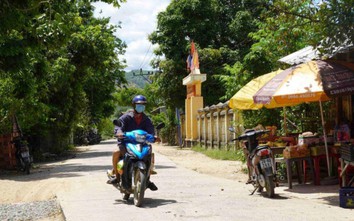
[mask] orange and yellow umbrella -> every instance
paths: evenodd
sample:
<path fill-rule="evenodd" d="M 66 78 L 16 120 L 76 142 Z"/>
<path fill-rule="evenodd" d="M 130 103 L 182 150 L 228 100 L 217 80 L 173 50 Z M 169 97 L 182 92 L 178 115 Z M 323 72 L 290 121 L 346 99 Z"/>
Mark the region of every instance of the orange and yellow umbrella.
<path fill-rule="evenodd" d="M 271 72 L 267 74 L 262 75 L 252 80 L 243 87 L 230 99 L 229 104 L 230 108 L 234 109 L 245 110 L 255 110 L 260 109 L 264 107 L 268 108 L 272 108 L 281 107 L 281 105 L 278 105 L 272 98 L 268 104 L 256 104 L 253 99 L 253 97 L 256 93 L 259 90 L 269 81 L 283 71 L 281 70 L 276 70 L 278 71 Z"/>
<path fill-rule="evenodd" d="M 253 97 L 255 103 L 260 104 L 265 104 L 270 103 L 273 99 L 278 105 L 287 106 L 294 104 L 298 104 L 306 102 L 311 102 L 326 101 L 330 99 L 326 94 L 323 88 L 320 72 L 331 69 L 331 65 L 322 65 L 324 61 L 311 61 L 306 63 L 295 66 L 285 70 L 281 73 L 279 73 L 278 78 L 274 78 L 267 82 L 261 89 L 257 91 Z"/>

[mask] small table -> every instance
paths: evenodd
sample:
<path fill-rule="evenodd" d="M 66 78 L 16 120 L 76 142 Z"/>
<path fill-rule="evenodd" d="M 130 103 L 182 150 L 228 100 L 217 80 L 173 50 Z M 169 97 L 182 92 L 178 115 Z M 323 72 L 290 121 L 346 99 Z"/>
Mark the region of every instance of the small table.
<path fill-rule="evenodd" d="M 354 166 L 354 161 L 348 161 L 341 158 L 340 157 L 341 168 L 341 172 L 340 176 L 342 179 L 342 183 L 343 187 L 347 186 L 351 186 L 351 185 L 354 181 L 354 176 L 352 177 L 348 183 L 346 183 L 346 177 L 345 173 L 349 165 L 350 165 Z"/>
<path fill-rule="evenodd" d="M 312 158 L 309 156 L 305 157 L 291 158 L 286 158 L 285 160 L 286 164 L 287 176 L 289 189 L 292 189 L 292 163 L 295 162 L 297 171 L 299 185 L 300 184 L 303 182 L 301 180 L 300 165 L 304 160 L 307 161 L 310 166 L 313 178 L 313 183 L 315 183 L 315 176 L 313 164 Z"/>

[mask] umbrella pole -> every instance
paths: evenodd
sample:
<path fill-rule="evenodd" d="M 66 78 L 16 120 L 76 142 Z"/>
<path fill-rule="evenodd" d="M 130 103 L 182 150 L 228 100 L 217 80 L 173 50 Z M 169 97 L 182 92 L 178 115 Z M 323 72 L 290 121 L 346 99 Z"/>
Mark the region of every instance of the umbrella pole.
<path fill-rule="evenodd" d="M 326 153 L 327 162 L 328 176 L 330 177 L 331 173 L 330 175 L 330 165 L 329 154 L 327 142 L 327 137 L 325 127 L 325 125 L 323 113 L 322 103 L 323 102 L 319 101 L 320 107 L 321 118 L 323 130 L 323 134 L 325 147 Z"/>
<path fill-rule="evenodd" d="M 283 124 L 285 135 L 288 136 L 287 126 L 286 117 L 286 108 L 284 105 L 283 110 L 283 120 L 284 124 Z"/>

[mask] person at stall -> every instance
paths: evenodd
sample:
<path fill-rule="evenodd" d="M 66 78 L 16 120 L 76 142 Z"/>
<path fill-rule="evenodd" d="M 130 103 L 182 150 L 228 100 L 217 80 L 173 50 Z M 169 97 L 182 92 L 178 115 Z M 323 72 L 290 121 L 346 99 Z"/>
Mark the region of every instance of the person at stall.
<path fill-rule="evenodd" d="M 349 142 L 350 140 L 350 124 L 348 120 L 344 117 L 340 120 L 340 122 L 335 127 L 335 138 L 337 142 Z"/>

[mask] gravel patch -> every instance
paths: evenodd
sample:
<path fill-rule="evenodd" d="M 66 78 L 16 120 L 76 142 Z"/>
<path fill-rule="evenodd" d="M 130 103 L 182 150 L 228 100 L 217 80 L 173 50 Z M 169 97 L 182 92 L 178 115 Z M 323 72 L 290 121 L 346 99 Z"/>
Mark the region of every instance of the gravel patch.
<path fill-rule="evenodd" d="M 0 204 L 0 220 L 14 221 L 23 220 L 38 220 L 54 216 L 61 214 L 61 208 L 59 204 L 56 199 L 51 199 L 53 200 L 40 201 L 25 203 Z"/>

